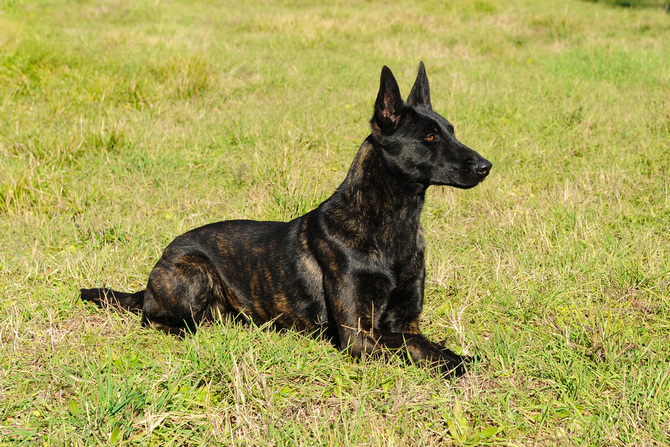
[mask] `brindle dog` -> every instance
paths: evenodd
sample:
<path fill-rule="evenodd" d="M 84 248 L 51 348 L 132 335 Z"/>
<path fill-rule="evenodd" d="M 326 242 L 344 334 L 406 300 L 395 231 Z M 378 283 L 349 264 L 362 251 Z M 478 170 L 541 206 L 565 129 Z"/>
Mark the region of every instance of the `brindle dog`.
<path fill-rule="evenodd" d="M 456 139 L 453 126 L 432 109 L 425 67 L 421 62 L 416 80 L 406 103 L 402 98 L 396 81 L 389 67 L 382 68 L 380 86 L 371 121 L 372 132 L 362 144 L 343 182 L 332 195 L 316 209 L 289 222 L 227 221 L 206 225 L 179 236 L 167 247 L 150 275 L 146 289 L 132 294 L 103 289 L 81 289 L 81 299 L 142 313 L 143 323 L 174 335 L 195 330 L 199 324 L 229 315 L 258 324 L 271 321 L 276 328 L 297 330 L 327 337 L 341 350 L 347 350 L 354 356 L 378 352 L 382 348 L 402 351 L 412 359 L 444 374 L 464 374 L 464 358 L 425 337 L 418 327 L 423 306 L 425 273 L 424 246 L 420 217 L 427 188 L 431 185 L 447 185 L 465 189 L 476 186 L 489 174 L 492 164 Z"/>

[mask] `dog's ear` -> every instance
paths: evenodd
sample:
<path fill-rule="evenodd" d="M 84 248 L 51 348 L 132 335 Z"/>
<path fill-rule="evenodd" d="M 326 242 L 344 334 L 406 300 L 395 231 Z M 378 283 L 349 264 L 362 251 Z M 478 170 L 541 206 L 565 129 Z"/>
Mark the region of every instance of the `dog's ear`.
<path fill-rule="evenodd" d="M 385 134 L 393 132 L 399 123 L 404 103 L 397 82 L 390 69 L 386 66 L 384 66 L 381 73 L 380 86 L 371 123 L 371 127 L 373 132 L 378 138 Z"/>
<path fill-rule="evenodd" d="M 420 62 L 418 74 L 413 87 L 408 97 L 407 103 L 412 106 L 425 105 L 432 108 L 430 100 L 430 89 L 428 80 L 423 62 Z"/>

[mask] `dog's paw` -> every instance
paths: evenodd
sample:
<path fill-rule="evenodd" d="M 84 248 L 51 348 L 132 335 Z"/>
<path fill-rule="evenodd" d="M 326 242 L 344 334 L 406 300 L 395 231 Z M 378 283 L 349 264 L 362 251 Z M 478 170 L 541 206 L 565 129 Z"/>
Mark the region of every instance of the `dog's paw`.
<path fill-rule="evenodd" d="M 460 377 L 466 374 L 467 370 L 472 370 L 473 366 L 480 363 L 484 360 L 484 356 L 479 355 L 463 356 L 456 354 L 446 348 L 440 351 L 444 356 L 444 358 L 434 369 L 437 374 L 446 378 Z"/>
<path fill-rule="evenodd" d="M 445 362 L 438 365 L 435 372 L 440 376 L 447 378 L 457 378 L 462 376 L 466 374 L 467 370 L 466 365 L 462 362 Z"/>

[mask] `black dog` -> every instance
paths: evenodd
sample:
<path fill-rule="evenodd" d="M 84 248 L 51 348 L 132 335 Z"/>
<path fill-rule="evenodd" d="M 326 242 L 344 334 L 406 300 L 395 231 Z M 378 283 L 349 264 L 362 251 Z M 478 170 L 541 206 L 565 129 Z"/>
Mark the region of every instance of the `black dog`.
<path fill-rule="evenodd" d="M 488 174 L 493 164 L 455 139 L 453 125 L 432 110 L 427 76 L 422 62 L 416 80 L 406 103 L 402 100 L 396 80 L 388 67 L 382 68 L 380 88 L 371 121 L 372 134 L 363 142 L 343 182 L 331 197 L 314 210 L 289 222 L 227 221 L 206 225 L 179 236 L 168 246 L 151 273 L 146 290 L 132 294 L 103 289 L 81 289 L 81 299 L 142 312 L 144 323 L 174 335 L 196 330 L 197 324 L 230 315 L 259 324 L 272 321 L 275 327 L 322 335 L 332 340 L 335 346 L 356 356 L 378 352 L 382 348 L 404 351 L 413 361 L 424 364 L 445 374 L 464 374 L 463 358 L 442 346 L 427 340 L 418 327 L 423 306 L 425 273 L 424 247 L 420 217 L 428 185 L 447 185 L 465 189 L 477 186 Z"/>

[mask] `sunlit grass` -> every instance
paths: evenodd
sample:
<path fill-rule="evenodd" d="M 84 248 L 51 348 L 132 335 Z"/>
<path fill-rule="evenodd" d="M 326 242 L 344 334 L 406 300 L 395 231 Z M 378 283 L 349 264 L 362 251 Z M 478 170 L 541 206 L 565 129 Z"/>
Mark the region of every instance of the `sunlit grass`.
<path fill-rule="evenodd" d="M 667 445 L 670 434 L 670 381 L 667 342 L 670 330 L 670 152 L 670 27 L 661 3 L 616 7 L 603 2 L 429 0 L 398 3 L 362 2 L 104 2 L 0 1 L 0 404 L 0 443 L 166 445 L 463 445 Z M 382 65 L 391 66 L 406 96 L 421 59 L 427 64 L 434 108 L 454 123 L 458 137 L 494 163 L 491 176 L 475 190 L 429 189 L 424 218 L 428 251 L 424 332 L 458 351 L 479 355 L 482 360 L 463 380 L 444 381 L 398 359 L 354 361 L 318 340 L 233 324 L 215 325 L 182 342 L 142 328 L 136 316 L 110 313 L 80 303 L 78 288 L 105 285 L 122 290 L 140 290 L 163 248 L 177 235 L 203 224 L 225 219 L 288 220 L 313 208 L 335 190 L 366 135 Z"/>

